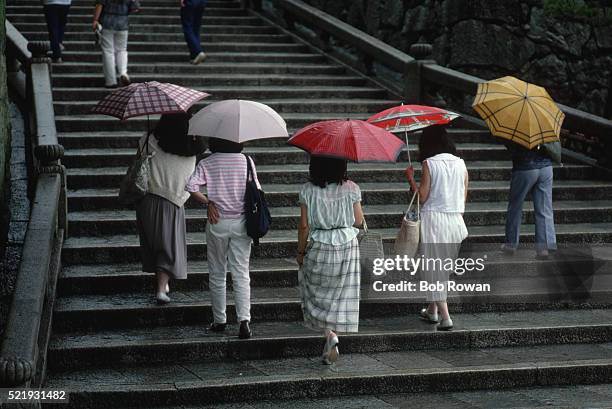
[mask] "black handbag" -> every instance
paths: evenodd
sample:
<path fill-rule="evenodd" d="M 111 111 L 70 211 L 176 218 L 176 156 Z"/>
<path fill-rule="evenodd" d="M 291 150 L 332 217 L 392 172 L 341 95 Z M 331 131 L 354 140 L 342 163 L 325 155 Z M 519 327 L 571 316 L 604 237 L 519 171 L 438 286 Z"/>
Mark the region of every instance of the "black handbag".
<path fill-rule="evenodd" d="M 263 191 L 259 189 L 255 180 L 250 157 L 244 155 L 247 161 L 247 180 L 244 200 L 245 204 L 245 209 L 247 233 L 254 241 L 255 246 L 259 246 L 259 239 L 267 233 L 271 224 L 271 216 L 265 199 L 265 195 Z"/>

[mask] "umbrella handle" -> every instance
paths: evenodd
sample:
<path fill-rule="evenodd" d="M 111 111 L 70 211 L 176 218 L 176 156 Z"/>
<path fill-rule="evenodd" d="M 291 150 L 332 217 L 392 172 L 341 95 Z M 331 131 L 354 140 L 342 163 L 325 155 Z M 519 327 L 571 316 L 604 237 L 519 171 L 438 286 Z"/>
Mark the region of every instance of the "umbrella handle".
<path fill-rule="evenodd" d="M 412 166 L 412 163 L 410 154 L 410 150 L 409 146 L 408 139 L 407 131 L 405 131 L 405 142 L 407 147 L 407 151 L 408 157 L 409 165 Z"/>

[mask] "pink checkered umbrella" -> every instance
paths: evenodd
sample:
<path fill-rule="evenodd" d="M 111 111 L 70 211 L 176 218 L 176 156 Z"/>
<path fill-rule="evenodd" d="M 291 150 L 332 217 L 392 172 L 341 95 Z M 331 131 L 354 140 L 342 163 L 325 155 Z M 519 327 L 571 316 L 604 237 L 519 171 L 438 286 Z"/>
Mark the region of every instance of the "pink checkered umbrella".
<path fill-rule="evenodd" d="M 209 96 L 210 94 L 168 83 L 160 83 L 155 81 L 140 83 L 133 83 L 126 87 L 121 88 L 109 94 L 100 101 L 91 111 L 92 114 L 100 114 L 112 116 L 117 118 L 123 120 L 133 117 L 155 114 L 165 114 L 186 112 L 194 103 Z"/>

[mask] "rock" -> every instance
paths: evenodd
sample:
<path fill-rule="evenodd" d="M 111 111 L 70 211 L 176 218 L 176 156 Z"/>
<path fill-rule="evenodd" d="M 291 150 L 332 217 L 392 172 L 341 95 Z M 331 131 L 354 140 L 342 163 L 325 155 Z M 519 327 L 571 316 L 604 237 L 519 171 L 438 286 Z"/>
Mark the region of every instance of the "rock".
<path fill-rule="evenodd" d="M 382 14 L 381 10 L 381 6 L 379 2 L 367 2 L 366 5 L 365 19 L 366 25 L 366 31 L 372 35 L 376 35 L 381 25 L 381 18 Z"/>
<path fill-rule="evenodd" d="M 404 19 L 404 8 L 402 0 L 381 0 L 382 8 L 384 11 L 382 18 L 382 23 L 385 25 L 389 25 L 395 27 L 400 27 Z"/>
<path fill-rule="evenodd" d="M 595 37 L 597 46 L 602 49 L 612 49 L 612 24 L 607 26 L 603 26 L 595 27 L 594 30 Z"/>
<path fill-rule="evenodd" d="M 520 0 L 489 1 L 491 0 L 447 0 L 444 4 L 447 23 L 452 25 L 460 21 L 468 19 L 477 19 L 486 21 L 516 25 L 520 24 L 522 20 L 522 12 Z"/>
<path fill-rule="evenodd" d="M 532 41 L 524 37 L 516 36 L 499 26 L 475 20 L 467 20 L 456 24 L 452 31 L 450 47 L 451 51 L 449 65 L 453 67 L 472 66 L 495 66 L 512 71 L 516 71 L 528 61 L 535 52 L 535 47 Z"/>
<path fill-rule="evenodd" d="M 568 70 L 567 63 L 561 60 L 554 54 L 550 54 L 550 55 L 532 62 L 525 74 L 525 80 L 546 87 L 554 87 L 568 80 Z"/>
<path fill-rule="evenodd" d="M 366 29 L 365 16 L 365 11 L 364 0 L 354 0 L 348 9 L 347 18 L 347 23 L 359 29 L 364 30 Z"/>
<path fill-rule="evenodd" d="M 549 32 L 552 46 L 567 52 L 575 56 L 582 56 L 582 48 L 589 39 L 590 35 L 590 27 L 584 24 L 576 22 L 566 23 L 564 24 L 557 21 Z"/>
<path fill-rule="evenodd" d="M 405 13 L 404 20 L 404 24 L 402 30 L 403 33 L 410 32 L 418 32 L 423 31 L 429 28 L 428 26 L 429 10 L 424 6 L 420 6 L 410 9 Z"/>
<path fill-rule="evenodd" d="M 577 108 L 592 113 L 599 116 L 603 116 L 606 103 L 608 96 L 608 91 L 605 89 L 595 89 L 588 93 L 580 103 Z"/>

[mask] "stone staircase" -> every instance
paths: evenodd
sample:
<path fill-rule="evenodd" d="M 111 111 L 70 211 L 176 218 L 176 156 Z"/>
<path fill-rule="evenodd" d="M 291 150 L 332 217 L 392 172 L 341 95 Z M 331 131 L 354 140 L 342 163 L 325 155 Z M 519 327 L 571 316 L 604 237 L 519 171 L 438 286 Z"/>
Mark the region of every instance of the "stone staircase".
<path fill-rule="evenodd" d="M 64 64 L 53 66 L 54 106 L 60 141 L 67 149 L 63 162 L 68 168 L 69 238 L 65 241 L 48 362 L 47 386 L 70 390 L 71 408 L 194 407 L 232 402 L 245 403 L 214 407 L 286 407 L 288 398 L 295 407 L 343 406 L 349 401 L 324 399 L 339 395 L 353 395 L 352 407 L 396 407 L 413 396 L 433 403 L 435 399 L 421 392 L 461 391 L 612 382 L 612 297 L 603 287 L 590 302 L 504 302 L 503 297 L 492 296 L 487 302 L 453 304 L 456 331 L 442 334 L 414 317 L 421 304 L 397 300 L 369 299 L 362 301 L 360 333 L 341 337 L 341 362 L 330 368 L 319 364 L 322 336 L 303 327 L 297 290 L 296 237 L 298 191 L 307 174 L 307 155 L 277 139 L 252 143 L 244 150 L 254 158 L 272 210 L 273 228 L 253 255 L 251 270 L 254 339 L 243 341 L 236 339 L 237 326 L 232 324 L 224 335 L 206 333 L 204 326 L 212 320 L 205 253 L 206 212 L 188 201 L 189 280 L 172 284 L 173 303 L 160 308 L 154 304 L 152 276 L 139 271 L 139 252 L 134 211 L 119 206 L 116 197 L 119 183 L 147 121 L 138 117 L 122 123 L 110 117 L 88 115 L 90 108 L 109 91 L 102 88 L 101 58 L 90 33 L 91 1 L 73 0 L 65 41 Z M 146 0 L 143 14 L 131 17 L 129 68 L 133 81 L 158 80 L 201 89 L 213 94 L 197 108 L 215 101 L 237 97 L 265 102 L 283 115 L 291 131 L 318 120 L 336 118 L 363 118 L 400 102 L 397 97 L 362 76 L 322 55 L 257 15 L 241 9 L 239 0 L 210 1 L 204 17 L 203 38 L 208 58 L 200 67 L 188 64 L 175 0 Z M 465 216 L 472 243 L 501 243 L 511 166 L 503 146 L 492 143 L 489 133 L 459 121 L 452 130 L 470 172 L 471 186 Z M 606 242 L 612 238 L 612 182 L 599 179 L 593 169 L 577 162 L 555 168 L 554 203 L 559 242 L 575 243 Z M 351 178 L 361 186 L 368 225 L 382 233 L 387 243 L 392 242 L 409 197 L 403 175 L 406 151 L 397 164 L 349 164 Z M 39 0 L 8 0 L 7 17 L 30 40 L 48 39 Z M 522 251 L 512 259 L 492 254 L 492 274 L 511 276 L 520 281 L 548 262 L 534 260 L 532 251 Z M 528 202 L 522 240 L 533 241 L 533 209 Z M 476 405 L 474 395 L 464 395 L 463 406 Z M 230 325 L 236 319 L 232 299 L 228 303 Z M 588 390 L 604 399 L 604 386 Z M 606 263 L 612 256 L 605 251 L 601 257 Z"/>

